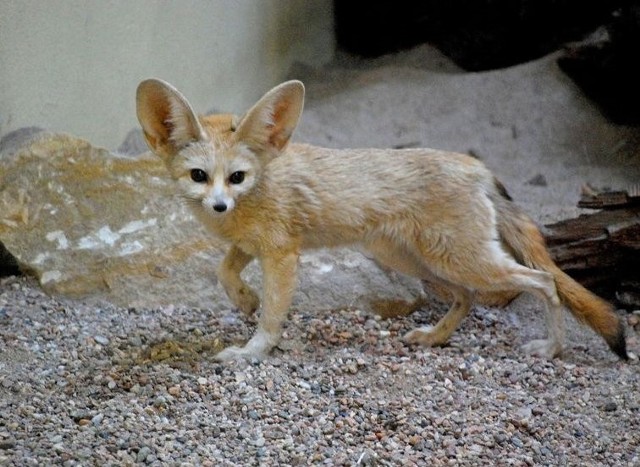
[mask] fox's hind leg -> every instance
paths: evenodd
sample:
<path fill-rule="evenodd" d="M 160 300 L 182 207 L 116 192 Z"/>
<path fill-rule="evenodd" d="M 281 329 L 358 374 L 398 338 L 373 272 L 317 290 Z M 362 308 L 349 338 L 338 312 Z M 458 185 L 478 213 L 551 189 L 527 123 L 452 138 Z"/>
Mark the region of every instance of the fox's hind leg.
<path fill-rule="evenodd" d="M 545 318 L 548 335 L 547 339 L 534 339 L 521 347 L 527 353 L 540 356 L 547 358 L 552 358 L 562 353 L 565 334 L 565 324 L 563 312 L 559 299 L 556 292 L 555 297 L 545 298 Z M 553 289 L 555 292 L 555 283 L 552 277 Z"/>
<path fill-rule="evenodd" d="M 519 264 L 513 260 L 508 260 L 502 269 L 498 266 L 492 282 L 479 289 L 484 290 L 519 290 L 531 293 L 541 298 L 545 304 L 545 318 L 548 334 L 548 338 L 531 341 L 522 347 L 525 352 L 547 358 L 552 358 L 562 353 L 565 334 L 565 326 L 562 306 L 558 296 L 554 278 L 551 273 L 528 268 Z M 482 279 L 486 278 L 483 273 Z"/>
<path fill-rule="evenodd" d="M 431 346 L 441 345 L 447 342 L 452 333 L 456 330 L 460 323 L 469 313 L 472 303 L 473 294 L 466 288 L 458 286 L 434 276 L 424 262 L 406 249 L 398 246 L 391 241 L 383 237 L 369 242 L 365 245 L 368 252 L 372 254 L 379 265 L 409 275 L 437 284 L 442 289 L 446 289 L 453 298 L 452 306 L 442 319 L 434 326 L 426 326 L 407 333 L 404 338 L 407 343 L 416 343 Z M 416 307 L 425 302 L 424 295 L 414 302 Z"/>
<path fill-rule="evenodd" d="M 437 346 L 445 344 L 464 318 L 469 314 L 471 307 L 473 294 L 466 288 L 447 283 L 446 287 L 453 297 L 453 302 L 447 313 L 438 322 L 435 326 L 425 326 L 408 332 L 404 337 L 405 342 L 412 344 L 419 344 L 427 346 Z"/>
<path fill-rule="evenodd" d="M 522 347 L 525 352 L 547 358 L 552 358 L 561 354 L 563 349 L 565 333 L 565 325 L 562 306 L 558 296 L 553 276 L 549 273 L 528 268 L 514 262 L 516 267 L 511 268 L 507 277 L 503 278 L 503 282 L 497 281 L 491 285 L 490 290 L 496 290 L 503 287 L 507 290 L 520 290 L 529 292 L 543 299 L 545 303 L 545 318 L 548 335 L 546 339 L 533 340 Z"/>
<path fill-rule="evenodd" d="M 546 305 L 546 320 L 549 334 L 547 339 L 532 341 L 524 347 L 525 351 L 549 358 L 556 356 L 562 352 L 564 337 L 564 320 L 561 303 L 557 293 L 554 278 L 550 273 L 529 268 L 518 263 L 511 256 L 504 252 L 497 242 L 487 242 L 483 244 L 474 244 L 471 248 L 451 249 L 446 261 L 434 261 L 431 257 L 432 268 L 435 274 L 454 284 L 480 292 L 513 291 L 525 291 L 542 298 Z"/>

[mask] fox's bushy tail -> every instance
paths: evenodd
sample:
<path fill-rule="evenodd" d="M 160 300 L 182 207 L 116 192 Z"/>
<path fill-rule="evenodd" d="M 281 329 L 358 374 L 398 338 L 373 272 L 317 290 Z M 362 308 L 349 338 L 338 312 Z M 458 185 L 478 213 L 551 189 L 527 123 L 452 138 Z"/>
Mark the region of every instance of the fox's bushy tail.
<path fill-rule="evenodd" d="M 526 266 L 535 269 L 545 271 L 553 275 L 560 300 L 570 311 L 577 320 L 588 325 L 606 341 L 612 351 L 624 360 L 628 359 L 626 345 L 624 324 L 612 305 L 585 288 L 565 273 L 555 264 L 546 247 L 543 236 L 533 221 L 513 204 L 504 190 L 498 183 L 498 189 L 499 193 L 494 200 L 498 213 L 498 230 L 504 245 L 517 261 Z"/>

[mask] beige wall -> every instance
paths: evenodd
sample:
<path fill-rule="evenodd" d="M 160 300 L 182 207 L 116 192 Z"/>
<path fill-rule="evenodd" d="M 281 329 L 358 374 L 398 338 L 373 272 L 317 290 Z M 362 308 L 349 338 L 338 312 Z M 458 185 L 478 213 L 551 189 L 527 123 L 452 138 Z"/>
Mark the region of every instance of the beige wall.
<path fill-rule="evenodd" d="M 0 0 L 0 135 L 27 126 L 39 126 L 51 130 L 68 132 L 109 148 L 117 147 L 130 129 L 136 126 L 134 96 L 137 83 L 146 77 L 157 77 L 167 80 L 184 92 L 197 110 L 203 112 L 212 108 L 241 112 L 271 86 L 284 79 L 292 63 L 297 60 L 312 65 L 323 64 L 332 58 L 334 47 L 331 0 Z"/>

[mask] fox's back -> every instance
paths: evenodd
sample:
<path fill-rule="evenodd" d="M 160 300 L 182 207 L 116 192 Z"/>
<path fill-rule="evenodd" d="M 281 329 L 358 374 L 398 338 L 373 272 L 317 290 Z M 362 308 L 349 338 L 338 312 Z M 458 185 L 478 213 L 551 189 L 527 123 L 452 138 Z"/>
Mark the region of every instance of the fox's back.
<path fill-rule="evenodd" d="M 441 196 L 450 191 L 460 194 L 478 183 L 492 183 L 493 178 L 491 174 L 479 160 L 463 154 L 427 149 L 336 149 L 324 148 L 303 144 L 292 144 L 285 153 L 274 160 L 267 169 L 270 177 L 276 178 L 285 177 L 294 185 L 297 178 L 307 185 L 316 187 L 321 191 L 328 190 L 332 193 L 338 194 L 349 193 L 366 195 L 373 200 L 381 199 L 385 200 L 398 195 L 408 195 L 414 190 L 421 190 L 431 187 L 439 188 Z"/>
<path fill-rule="evenodd" d="M 271 162 L 265 169 L 260 196 L 269 198 L 272 210 L 290 219 L 295 226 L 318 238 L 318 243 L 348 243 L 351 235 L 355 240 L 373 229 L 384 228 L 384 224 L 409 224 L 421 228 L 460 228 L 459 222 L 479 216 L 487 217 L 487 193 L 495 188 L 492 176 L 480 161 L 466 155 L 427 149 L 388 150 L 384 149 L 351 149 L 337 150 L 293 143 L 286 151 Z M 326 237 L 336 235 L 335 241 Z"/>

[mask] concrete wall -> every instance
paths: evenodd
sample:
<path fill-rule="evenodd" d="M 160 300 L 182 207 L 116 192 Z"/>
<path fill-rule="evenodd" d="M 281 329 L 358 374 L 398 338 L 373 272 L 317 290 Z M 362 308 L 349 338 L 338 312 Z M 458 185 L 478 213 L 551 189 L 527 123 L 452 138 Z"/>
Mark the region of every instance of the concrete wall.
<path fill-rule="evenodd" d="M 284 79 L 292 63 L 297 60 L 315 66 L 332 59 L 334 47 L 332 0 L 45 0 L 0 0 L 0 136 L 22 127 L 37 126 L 56 131 L 68 132 L 109 148 L 117 147 L 131 128 L 136 127 L 134 96 L 137 84 L 144 78 L 157 77 L 167 80 L 183 91 L 197 110 L 203 112 L 214 108 L 227 111 L 241 112 L 273 85 Z"/>

